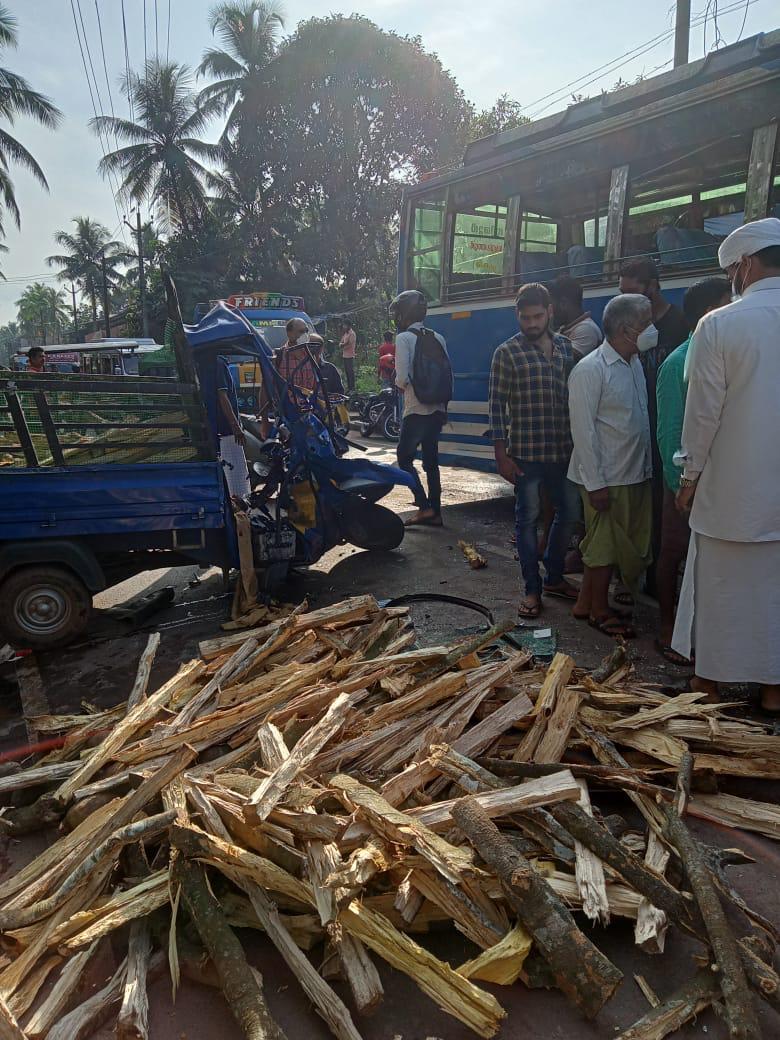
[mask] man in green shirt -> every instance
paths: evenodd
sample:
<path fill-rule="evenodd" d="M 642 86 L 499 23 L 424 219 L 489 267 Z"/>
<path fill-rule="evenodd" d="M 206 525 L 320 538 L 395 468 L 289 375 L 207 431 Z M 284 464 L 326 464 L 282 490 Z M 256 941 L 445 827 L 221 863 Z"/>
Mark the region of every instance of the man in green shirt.
<path fill-rule="evenodd" d="M 693 334 L 667 357 L 658 370 L 656 391 L 657 403 L 657 442 L 663 469 L 664 491 L 661 544 L 656 573 L 660 618 L 656 648 L 669 663 L 686 666 L 691 664 L 670 646 L 673 631 L 679 568 L 687 553 L 690 534 L 687 518 L 676 509 L 675 496 L 679 488 L 681 470 L 673 461 L 674 454 L 680 449 L 687 392 L 686 360 Z M 700 280 L 686 290 L 683 303 L 683 312 L 692 330 L 706 313 L 728 304 L 731 300 L 731 286 L 727 279 L 714 277 Z"/>

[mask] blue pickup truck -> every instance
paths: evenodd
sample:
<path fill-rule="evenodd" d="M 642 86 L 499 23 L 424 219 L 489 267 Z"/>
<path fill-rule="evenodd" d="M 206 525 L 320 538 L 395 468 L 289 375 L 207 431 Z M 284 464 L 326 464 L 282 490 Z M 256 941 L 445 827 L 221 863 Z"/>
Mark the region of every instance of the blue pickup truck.
<path fill-rule="evenodd" d="M 13 645 L 45 649 L 70 642 L 83 631 L 89 620 L 93 595 L 134 574 L 158 567 L 195 563 L 229 568 L 237 564 L 237 540 L 221 467 L 217 460 L 196 385 L 151 377 L 7 373 L 0 375 L 0 631 Z"/>

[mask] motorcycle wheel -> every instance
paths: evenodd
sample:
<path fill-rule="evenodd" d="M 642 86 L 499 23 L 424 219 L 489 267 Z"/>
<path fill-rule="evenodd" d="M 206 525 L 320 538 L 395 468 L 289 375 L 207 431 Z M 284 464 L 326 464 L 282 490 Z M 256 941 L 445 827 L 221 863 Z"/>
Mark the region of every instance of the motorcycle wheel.
<path fill-rule="evenodd" d="M 382 419 L 380 427 L 382 435 L 386 440 L 396 443 L 399 439 L 400 433 L 400 422 L 394 410 L 387 409 Z"/>
<path fill-rule="evenodd" d="M 401 544 L 405 531 L 402 520 L 388 508 L 368 501 L 359 497 L 351 497 L 340 506 L 338 513 L 339 530 L 345 541 L 360 548 L 372 551 L 391 551 Z"/>

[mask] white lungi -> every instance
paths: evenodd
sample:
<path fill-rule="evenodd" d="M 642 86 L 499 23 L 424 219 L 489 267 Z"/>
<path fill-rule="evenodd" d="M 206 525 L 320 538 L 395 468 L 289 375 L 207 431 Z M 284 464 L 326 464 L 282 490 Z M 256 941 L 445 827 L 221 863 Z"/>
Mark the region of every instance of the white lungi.
<path fill-rule="evenodd" d="M 251 491 L 247 460 L 243 447 L 237 443 L 233 434 L 219 437 L 219 452 L 223 470 L 230 495 L 242 498 L 247 498 Z"/>
<path fill-rule="evenodd" d="M 702 678 L 728 683 L 780 684 L 780 541 L 735 542 L 717 539 L 693 532 L 676 617 L 672 648 L 687 658 L 695 650 L 697 675 Z"/>

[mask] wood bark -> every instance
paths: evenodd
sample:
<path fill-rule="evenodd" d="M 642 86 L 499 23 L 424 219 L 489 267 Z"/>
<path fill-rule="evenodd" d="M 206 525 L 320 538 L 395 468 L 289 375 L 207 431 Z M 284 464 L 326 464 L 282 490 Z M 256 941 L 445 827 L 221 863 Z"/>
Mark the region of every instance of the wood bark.
<path fill-rule="evenodd" d="M 177 862 L 174 877 L 181 885 L 182 897 L 203 943 L 215 965 L 226 1001 L 247 1040 L 286 1040 L 285 1035 L 270 1014 L 261 989 L 247 961 L 241 944 L 226 921 L 217 901 L 209 889 L 203 868 L 181 857 Z"/>
<path fill-rule="evenodd" d="M 671 995 L 645 1014 L 630 1027 L 619 1035 L 615 1040 L 660 1040 L 679 1029 L 688 1021 L 713 1003 L 718 997 L 717 983 L 710 972 L 700 971 Z"/>
<path fill-rule="evenodd" d="M 453 812 L 454 821 L 500 880 L 507 900 L 533 938 L 552 970 L 558 986 L 587 1018 L 593 1018 L 611 997 L 622 979 L 622 974 L 587 938 L 578 928 L 571 914 L 550 887 L 525 858 L 510 845 L 474 800 L 469 798 L 458 803 Z"/>

